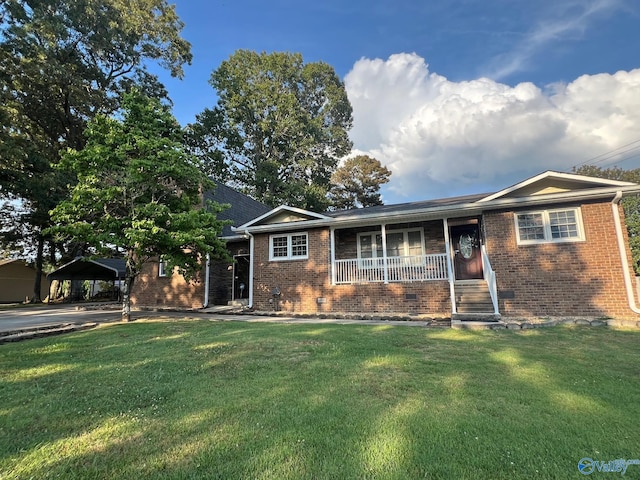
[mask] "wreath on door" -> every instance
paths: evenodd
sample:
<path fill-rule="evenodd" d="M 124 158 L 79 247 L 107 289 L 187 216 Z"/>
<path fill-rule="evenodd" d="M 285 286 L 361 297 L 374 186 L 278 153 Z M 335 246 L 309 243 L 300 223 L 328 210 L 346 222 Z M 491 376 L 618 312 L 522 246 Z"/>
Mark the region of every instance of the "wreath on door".
<path fill-rule="evenodd" d="M 473 255 L 473 251 L 476 246 L 476 242 L 474 237 L 468 233 L 460 236 L 459 244 L 460 252 L 464 259 L 470 259 Z"/>

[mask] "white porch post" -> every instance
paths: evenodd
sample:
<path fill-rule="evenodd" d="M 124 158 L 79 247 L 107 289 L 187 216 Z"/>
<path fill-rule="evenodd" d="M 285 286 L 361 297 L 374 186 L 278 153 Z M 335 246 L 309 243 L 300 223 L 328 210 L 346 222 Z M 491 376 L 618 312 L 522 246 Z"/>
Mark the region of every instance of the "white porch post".
<path fill-rule="evenodd" d="M 382 224 L 381 227 L 382 244 L 383 250 L 383 275 L 384 283 L 387 284 L 389 283 L 388 274 L 387 247 L 386 238 L 386 224 Z"/>
<path fill-rule="evenodd" d="M 450 291 L 450 296 L 452 308 L 452 315 L 457 313 L 455 298 L 454 279 L 453 271 L 452 258 L 450 246 L 450 241 L 448 225 L 448 219 L 444 217 L 443 223 L 445 242 L 445 246 L 447 269 Z"/>
<path fill-rule="evenodd" d="M 330 263 L 331 261 L 330 270 L 330 285 L 336 285 L 336 270 L 335 259 L 336 261 L 335 254 L 335 227 L 330 227 Z"/>
<path fill-rule="evenodd" d="M 254 264 L 255 258 L 254 247 L 255 249 L 254 242 L 254 236 L 247 231 L 245 233 L 249 236 L 250 246 L 249 250 L 250 252 L 249 277 L 249 302 L 248 307 L 252 308 L 254 299 Z"/>

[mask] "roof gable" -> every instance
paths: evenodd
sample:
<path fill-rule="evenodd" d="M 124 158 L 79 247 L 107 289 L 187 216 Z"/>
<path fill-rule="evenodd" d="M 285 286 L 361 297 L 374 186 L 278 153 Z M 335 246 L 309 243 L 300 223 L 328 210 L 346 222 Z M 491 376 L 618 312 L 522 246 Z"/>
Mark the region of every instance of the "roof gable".
<path fill-rule="evenodd" d="M 483 198 L 478 202 L 486 202 L 501 198 L 516 198 L 572 192 L 579 190 L 583 190 L 621 186 L 630 186 L 635 184 L 628 182 L 618 181 L 557 172 L 553 171 L 547 171 L 518 183 L 500 191 Z"/>
<path fill-rule="evenodd" d="M 79 257 L 48 274 L 48 278 L 52 280 L 107 280 L 124 279 L 126 272 L 126 263 L 124 259 L 118 259 L 114 258 L 108 259 L 92 259 Z"/>
<path fill-rule="evenodd" d="M 238 230 L 245 228 L 262 225 L 281 224 L 287 224 L 312 220 L 322 220 L 330 218 L 327 216 L 299 208 L 282 205 L 245 224 L 238 228 Z"/>

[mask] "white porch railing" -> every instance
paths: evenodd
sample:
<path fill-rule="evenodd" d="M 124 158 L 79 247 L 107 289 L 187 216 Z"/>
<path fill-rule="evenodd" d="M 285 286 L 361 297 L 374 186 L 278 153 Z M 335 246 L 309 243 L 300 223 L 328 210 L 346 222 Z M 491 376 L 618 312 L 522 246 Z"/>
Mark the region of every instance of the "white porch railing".
<path fill-rule="evenodd" d="M 495 273 L 491 266 L 486 249 L 484 243 L 481 247 L 483 266 L 484 278 L 488 285 L 489 291 L 493 305 L 494 309 L 494 314 L 499 315 L 498 297 L 497 290 L 497 285 Z"/>
<path fill-rule="evenodd" d="M 403 282 L 442 280 L 448 280 L 446 254 L 440 254 L 394 257 L 387 257 L 385 266 L 384 258 L 335 260 L 334 267 L 336 284 L 366 283 Z"/>

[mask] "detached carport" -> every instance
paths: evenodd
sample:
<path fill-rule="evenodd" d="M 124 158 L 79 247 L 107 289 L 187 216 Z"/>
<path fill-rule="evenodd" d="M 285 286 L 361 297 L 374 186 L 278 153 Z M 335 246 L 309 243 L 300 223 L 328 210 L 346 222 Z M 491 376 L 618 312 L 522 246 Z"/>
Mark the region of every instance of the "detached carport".
<path fill-rule="evenodd" d="M 87 281 L 92 281 L 91 288 L 90 297 L 93 296 L 96 281 L 106 281 L 113 282 L 113 288 L 112 292 L 114 295 L 120 290 L 116 290 L 116 282 L 124 281 L 125 277 L 126 267 L 125 260 L 116 258 L 108 259 L 88 259 L 79 257 L 47 275 L 51 283 L 55 280 L 62 281 L 67 280 L 71 282 L 71 290 L 70 294 L 71 300 L 81 298 L 82 290 L 82 286 L 80 282 Z"/>

